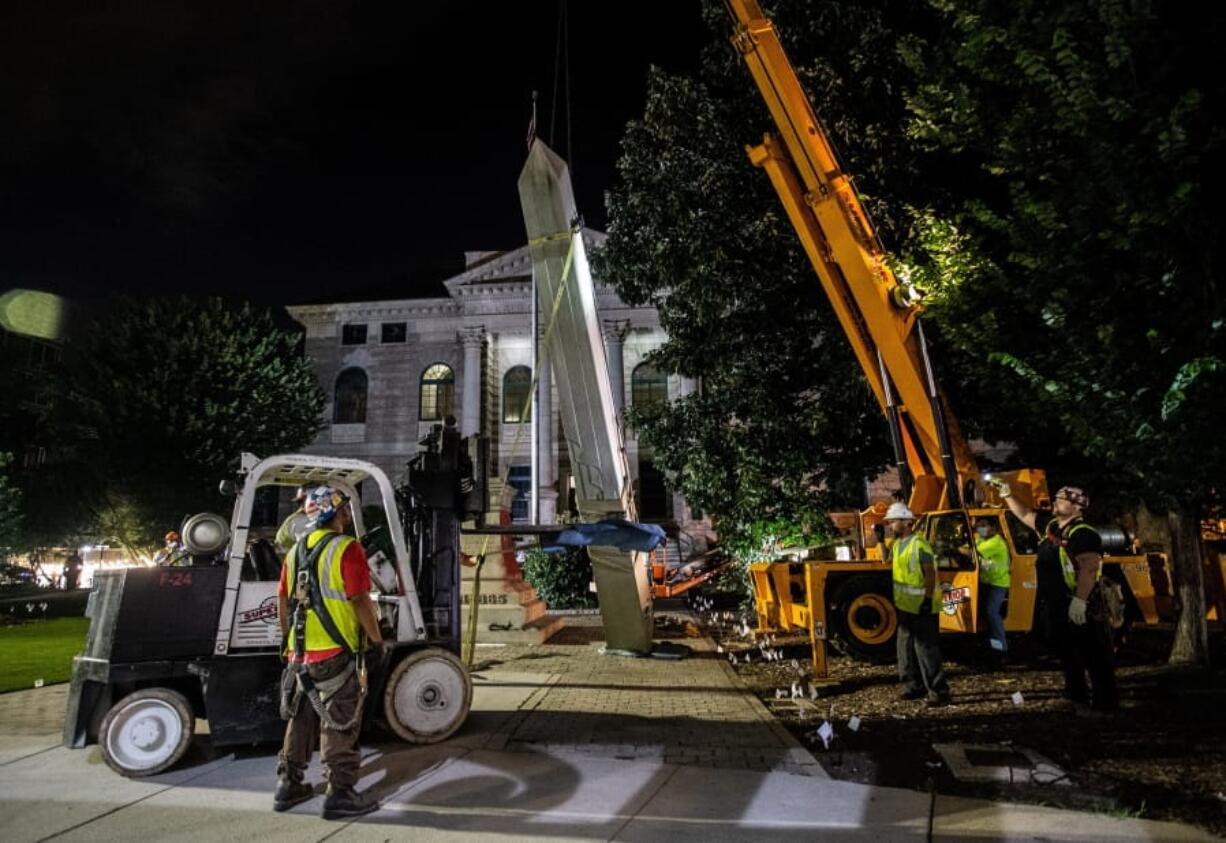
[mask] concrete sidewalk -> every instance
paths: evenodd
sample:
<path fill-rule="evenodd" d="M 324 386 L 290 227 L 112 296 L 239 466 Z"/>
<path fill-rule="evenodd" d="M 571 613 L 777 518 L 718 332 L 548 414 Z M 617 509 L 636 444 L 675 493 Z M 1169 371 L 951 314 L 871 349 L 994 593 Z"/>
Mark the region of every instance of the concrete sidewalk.
<path fill-rule="evenodd" d="M 351 823 L 329 823 L 319 818 L 323 787 L 313 766 L 318 797 L 285 815 L 270 811 L 275 778 L 275 746 L 210 757 L 205 740 L 172 772 L 143 780 L 126 780 L 107 769 L 96 746 L 74 751 L 58 746 L 66 685 L 0 696 L 0 840 L 434 840 L 529 839 L 713 841 L 827 837 L 839 839 L 915 840 L 976 839 L 1107 841 L 1210 839 L 1190 827 L 1028 806 L 1018 806 L 832 781 L 701 639 L 693 639 L 696 657 L 681 663 L 599 657 L 593 632 L 580 629 L 559 642 L 537 647 L 482 648 L 473 711 L 461 732 L 444 744 L 420 748 L 392 742 L 366 750 L 360 788 L 374 790 L 385 803 L 381 811 Z"/>

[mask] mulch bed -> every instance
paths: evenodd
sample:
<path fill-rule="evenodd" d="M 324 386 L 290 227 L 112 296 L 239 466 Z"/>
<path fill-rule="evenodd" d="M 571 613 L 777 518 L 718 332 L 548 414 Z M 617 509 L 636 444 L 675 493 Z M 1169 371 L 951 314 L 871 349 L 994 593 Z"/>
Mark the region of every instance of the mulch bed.
<path fill-rule="evenodd" d="M 921 701 L 901 701 L 893 665 L 872 665 L 832 653 L 829 682 L 813 683 L 819 696 L 812 700 L 807 673 L 809 650 L 805 636 L 744 636 L 741 621 L 724 612 L 698 612 L 725 654 L 737 655 L 737 674 L 837 779 L 1019 802 L 1031 802 L 1119 815 L 1189 822 L 1221 836 L 1226 833 L 1226 672 L 1220 668 L 1202 671 L 1174 670 L 1163 665 L 1170 642 L 1170 630 L 1139 630 L 1119 657 L 1120 713 L 1107 721 L 1077 718 L 1061 696 L 1063 677 L 1057 664 L 1035 660 L 1034 654 L 1016 653 L 1031 666 L 990 669 L 984 662 L 984 641 L 944 638 L 942 644 L 955 702 L 947 708 L 927 709 Z M 1039 752 L 1066 772 L 1067 782 L 1038 782 L 1034 776 L 1007 784 L 966 783 L 955 779 L 933 747 L 935 743 L 1007 744 Z M 828 748 L 817 732 L 824 720 L 835 728 Z M 1220 634 L 1216 642 L 1215 665 L 1223 665 Z M 793 682 L 805 693 L 805 701 L 792 700 Z M 762 647 L 783 660 L 764 660 Z M 860 720 L 858 732 L 848 728 L 853 715 Z"/>

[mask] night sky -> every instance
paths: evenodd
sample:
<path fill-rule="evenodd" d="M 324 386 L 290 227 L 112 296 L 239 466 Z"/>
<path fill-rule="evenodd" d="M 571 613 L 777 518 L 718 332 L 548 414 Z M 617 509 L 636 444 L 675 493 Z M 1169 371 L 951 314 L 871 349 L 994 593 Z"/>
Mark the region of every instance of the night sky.
<path fill-rule="evenodd" d="M 526 3 L 363 3 L 350 0 L 238 3 L 175 0 L 0 3 L 0 288 L 32 287 L 88 299 L 115 294 L 215 293 L 275 304 L 437 295 L 439 281 L 461 270 L 464 250 L 516 248 L 524 239 L 515 182 L 524 159 L 532 89 L 539 89 L 538 134 L 549 141 L 558 15 L 558 0 Z M 642 113 L 648 66 L 692 71 L 707 36 L 696 0 L 571 4 L 569 32 L 574 178 L 587 223 L 600 229 L 605 223 L 603 193 L 612 186 L 622 126 Z M 561 102 L 552 145 L 567 156 L 566 115 Z"/>

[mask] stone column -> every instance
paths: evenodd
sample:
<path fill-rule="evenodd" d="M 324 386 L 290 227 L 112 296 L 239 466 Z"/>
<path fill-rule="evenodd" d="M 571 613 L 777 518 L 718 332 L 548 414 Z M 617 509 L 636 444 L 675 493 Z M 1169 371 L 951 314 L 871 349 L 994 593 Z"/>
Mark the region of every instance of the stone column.
<path fill-rule="evenodd" d="M 481 428 L 481 354 L 485 330 L 483 325 L 463 328 L 459 333 L 459 339 L 464 349 L 464 379 L 462 405 L 461 436 L 471 436 L 479 433 Z"/>
<path fill-rule="evenodd" d="M 551 363 L 542 336 L 538 361 L 537 397 L 536 406 L 537 413 L 533 420 L 536 427 L 539 452 L 538 502 L 539 510 L 539 524 L 553 524 L 556 520 L 557 493 L 555 487 L 557 472 L 553 438 L 552 383 Z"/>
<path fill-rule="evenodd" d="M 629 320 L 602 320 L 602 331 L 606 352 L 615 408 L 619 417 L 625 408 L 623 354 L 623 343 L 630 324 Z"/>

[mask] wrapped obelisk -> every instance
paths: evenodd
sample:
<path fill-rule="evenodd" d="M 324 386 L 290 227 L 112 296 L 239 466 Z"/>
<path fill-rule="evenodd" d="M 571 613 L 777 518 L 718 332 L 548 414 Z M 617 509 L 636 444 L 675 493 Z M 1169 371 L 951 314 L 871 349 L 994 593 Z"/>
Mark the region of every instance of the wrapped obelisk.
<path fill-rule="evenodd" d="M 611 519 L 637 520 L 623 438 L 613 395 L 596 306 L 595 290 L 586 256 L 567 164 L 539 140 L 534 140 L 518 183 L 533 265 L 541 324 L 545 326 L 544 354 L 548 355 L 556 383 L 561 420 L 568 446 L 580 517 L 585 523 Z M 652 650 L 653 616 L 646 554 L 594 546 L 589 547 L 608 651 L 646 655 Z"/>

